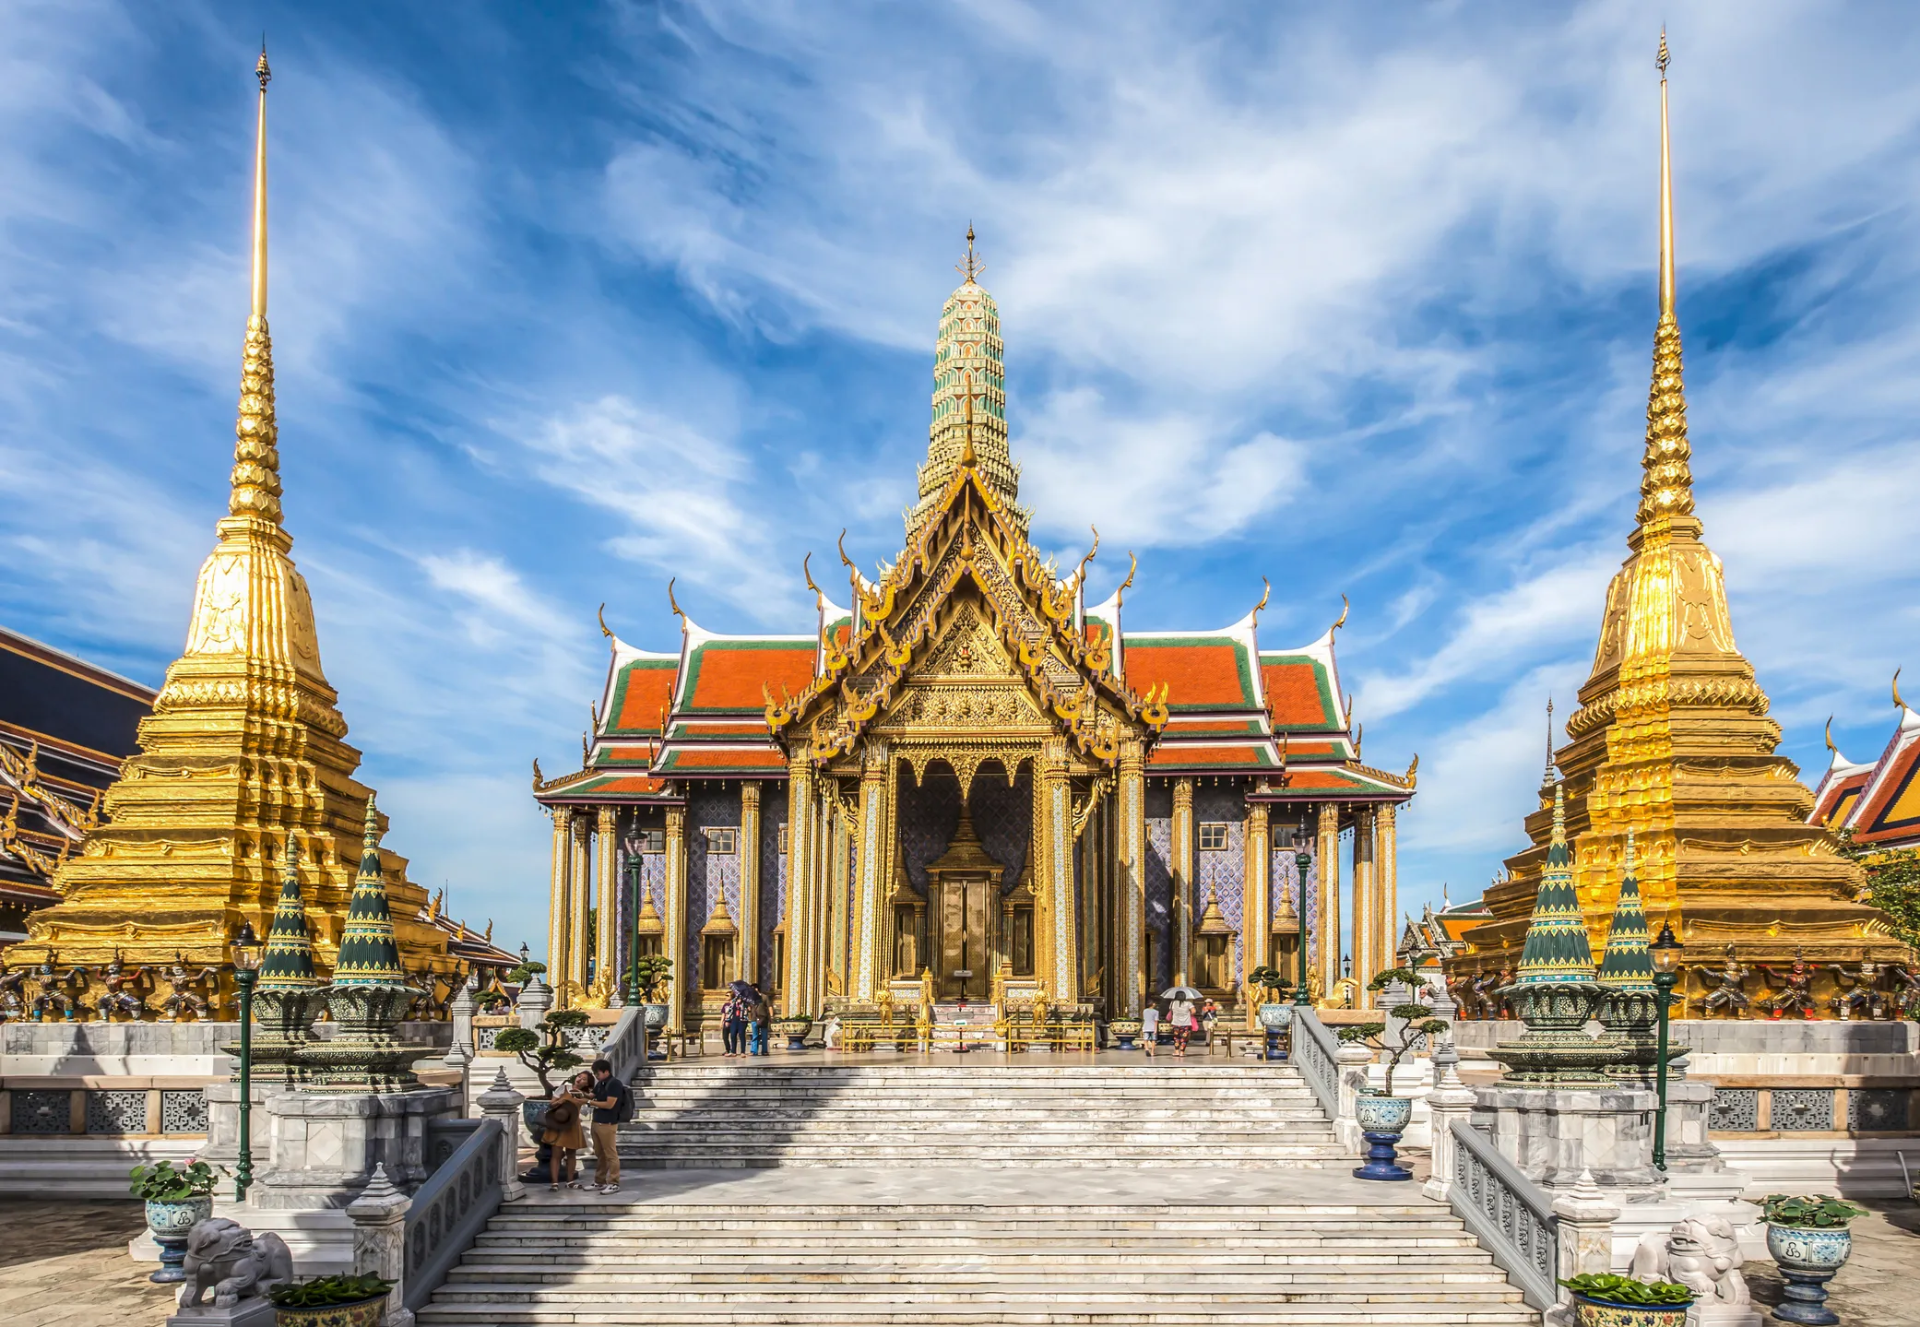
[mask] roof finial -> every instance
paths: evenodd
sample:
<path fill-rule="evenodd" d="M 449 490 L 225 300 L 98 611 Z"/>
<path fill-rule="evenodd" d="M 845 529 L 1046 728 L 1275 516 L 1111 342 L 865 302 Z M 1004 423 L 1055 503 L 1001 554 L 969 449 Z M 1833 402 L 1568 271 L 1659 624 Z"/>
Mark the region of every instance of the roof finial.
<path fill-rule="evenodd" d="M 1895 706 L 1903 709 L 1907 708 L 1898 688 L 1898 679 L 1900 675 L 1901 669 L 1897 667 L 1892 680 L 1892 701 Z"/>
<path fill-rule="evenodd" d="M 1659 313 L 1648 412 L 1642 495 L 1636 519 L 1641 527 L 1659 518 L 1690 515 L 1693 510 L 1682 365 L 1682 348 L 1675 310 L 1675 254 L 1667 77 L 1668 51 L 1663 28 L 1657 63 L 1661 76 Z"/>
<path fill-rule="evenodd" d="M 975 233 L 970 220 L 966 235 L 967 251 L 964 265 L 956 265 L 955 270 L 962 273 L 969 284 L 975 282 L 978 275 L 984 273 L 984 264 L 978 262 L 975 252 Z"/>
<path fill-rule="evenodd" d="M 1827 749 L 1836 755 L 1838 754 L 1837 748 L 1832 739 L 1831 732 L 1833 717 L 1831 714 L 1826 722 L 1824 740 Z"/>
<path fill-rule="evenodd" d="M 687 616 L 678 604 L 674 594 L 674 585 L 677 578 L 670 578 L 667 590 L 670 607 L 673 613 L 682 620 L 684 626 Z"/>
<path fill-rule="evenodd" d="M 232 472 L 229 511 L 232 516 L 260 516 L 278 525 L 281 512 L 271 346 L 266 319 L 268 263 L 267 226 L 266 88 L 271 75 L 263 45 L 256 67 L 259 89 L 257 112 L 254 191 L 251 244 L 251 302 L 243 359 L 243 373 L 236 424 L 235 464 Z"/>
<path fill-rule="evenodd" d="M 1555 783 L 1554 738 L 1553 719 L 1554 705 L 1550 694 L 1546 706 L 1546 756 L 1542 787 L 1543 793 Z"/>

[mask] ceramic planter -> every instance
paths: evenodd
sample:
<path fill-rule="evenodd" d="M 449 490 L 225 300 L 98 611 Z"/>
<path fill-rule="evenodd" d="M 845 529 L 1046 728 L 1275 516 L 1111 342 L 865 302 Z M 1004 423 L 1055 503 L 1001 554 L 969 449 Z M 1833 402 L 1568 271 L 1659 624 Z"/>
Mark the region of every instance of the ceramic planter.
<path fill-rule="evenodd" d="M 1281 1046 L 1281 1035 L 1290 1028 L 1294 1017 L 1294 1009 L 1291 1004 L 1270 1001 L 1259 1005 L 1256 1016 L 1257 1022 L 1265 1030 L 1264 1058 L 1269 1061 L 1280 1061 L 1287 1057 Z"/>
<path fill-rule="evenodd" d="M 1135 1041 L 1140 1036 L 1143 1026 L 1140 1020 L 1131 1019 L 1111 1020 L 1108 1025 L 1110 1033 L 1117 1039 L 1119 1050 L 1128 1051 L 1135 1049 Z"/>
<path fill-rule="evenodd" d="M 384 1293 L 374 1297 L 345 1304 L 307 1307 L 277 1307 L 275 1320 L 279 1327 L 380 1327 L 388 1295 Z"/>
<path fill-rule="evenodd" d="M 1574 1327 L 1685 1327 L 1690 1304 L 1666 1305 L 1648 1305 L 1622 1304 L 1595 1298 L 1576 1292 L 1571 1296 L 1575 1308 Z"/>
<path fill-rule="evenodd" d="M 1356 1178 L 1387 1181 L 1411 1180 L 1413 1172 L 1397 1165 L 1395 1145 L 1411 1120 L 1413 1099 L 1363 1093 L 1355 1099 L 1356 1120 L 1369 1144 L 1366 1163 L 1352 1171 Z"/>
<path fill-rule="evenodd" d="M 805 1049 L 805 1040 L 811 1029 L 811 1020 L 807 1018 L 776 1019 L 771 1026 L 775 1035 L 786 1038 L 788 1051 L 800 1051 Z"/>
<path fill-rule="evenodd" d="M 212 1215 L 213 1200 L 210 1194 L 177 1201 L 149 1199 L 145 1203 L 145 1217 L 148 1228 L 160 1250 L 160 1267 L 148 1280 L 157 1283 L 183 1282 L 187 1278 L 183 1266 L 188 1235 L 194 1225 Z"/>
<path fill-rule="evenodd" d="M 665 1003 L 648 1002 L 642 1005 L 644 1025 L 651 1031 L 658 1031 L 666 1026 L 670 1012 L 670 1006 Z"/>
<path fill-rule="evenodd" d="M 1785 1321 L 1819 1327 L 1830 1327 L 1841 1320 L 1825 1307 L 1826 1285 L 1851 1254 L 1851 1233 L 1848 1227 L 1796 1227 L 1768 1223 L 1767 1246 L 1785 1281 L 1782 1301 L 1772 1316 Z"/>

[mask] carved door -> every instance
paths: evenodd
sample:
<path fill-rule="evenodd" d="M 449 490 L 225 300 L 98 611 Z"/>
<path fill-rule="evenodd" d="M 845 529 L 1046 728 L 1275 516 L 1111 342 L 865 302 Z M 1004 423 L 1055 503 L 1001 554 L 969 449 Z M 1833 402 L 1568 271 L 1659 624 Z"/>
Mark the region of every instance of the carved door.
<path fill-rule="evenodd" d="M 938 929 L 935 975 L 937 992 L 942 999 L 986 1000 L 990 990 L 992 959 L 989 930 L 991 885 L 986 876 L 947 877 L 939 882 L 936 914 Z"/>

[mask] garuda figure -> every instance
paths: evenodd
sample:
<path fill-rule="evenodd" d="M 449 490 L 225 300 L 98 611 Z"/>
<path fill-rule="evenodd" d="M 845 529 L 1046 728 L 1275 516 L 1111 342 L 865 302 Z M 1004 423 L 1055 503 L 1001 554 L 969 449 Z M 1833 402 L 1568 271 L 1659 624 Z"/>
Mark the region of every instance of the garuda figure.
<path fill-rule="evenodd" d="M 1886 994 L 1878 989 L 1879 979 L 1884 969 L 1869 959 L 1862 962 L 1855 971 L 1849 972 L 1840 964 L 1830 965 L 1829 969 L 1840 988 L 1828 1002 L 1830 1009 L 1842 1020 L 1861 1018 L 1880 1020 L 1887 1017 L 1889 1002 Z"/>
<path fill-rule="evenodd" d="M 80 1003 L 73 990 L 77 980 L 84 990 L 86 969 L 72 966 L 63 974 L 56 971 L 56 956 L 50 953 L 36 972 L 39 991 L 32 1003 L 32 1016 L 35 1021 L 41 1021 L 49 1014 L 58 1013 L 68 1022 L 73 1022 Z"/>
<path fill-rule="evenodd" d="M 1709 1016 L 1718 1010 L 1730 1017 L 1738 1017 L 1750 1007 L 1751 1001 L 1741 986 L 1750 972 L 1736 961 L 1734 945 L 1729 943 L 1726 948 L 1726 966 L 1719 970 L 1702 967 L 1696 970 L 1700 976 L 1718 983 L 1701 1001 L 1701 1007 Z"/>
<path fill-rule="evenodd" d="M 1803 949 L 1796 948 L 1794 962 L 1784 978 L 1768 964 L 1760 964 L 1759 969 L 1778 992 L 1762 1003 L 1775 1021 L 1785 1012 L 1798 1012 L 1803 1019 L 1812 1017 L 1815 1006 L 1811 986 L 1815 973 L 1813 967 L 1805 961 Z"/>
<path fill-rule="evenodd" d="M 100 1022 L 110 1022 L 117 1013 L 138 1021 L 148 1012 L 145 988 L 150 989 L 149 971 L 144 965 L 128 971 L 117 949 L 111 962 L 97 971 L 103 987 L 96 1000 L 95 1011 Z"/>
<path fill-rule="evenodd" d="M 191 973 L 181 954 L 177 950 L 175 963 L 164 970 L 162 975 L 172 989 L 160 1007 L 169 1021 L 180 1021 L 183 1013 L 191 1013 L 196 1020 L 204 1021 L 210 1017 L 209 1003 L 195 988 L 216 975 L 214 967 L 203 967 L 198 974 Z"/>

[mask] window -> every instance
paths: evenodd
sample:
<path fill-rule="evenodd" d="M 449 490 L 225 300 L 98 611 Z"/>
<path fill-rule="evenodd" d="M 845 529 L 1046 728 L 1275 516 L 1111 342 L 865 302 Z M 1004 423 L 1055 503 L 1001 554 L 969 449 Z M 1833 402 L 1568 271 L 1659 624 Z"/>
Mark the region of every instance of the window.
<path fill-rule="evenodd" d="M 1227 849 L 1229 826 L 1225 823 L 1203 823 L 1198 826 L 1198 846 L 1201 851 L 1223 851 Z"/>
<path fill-rule="evenodd" d="M 783 856 L 788 853 L 788 826 L 783 822 L 777 829 L 777 854 Z"/>
<path fill-rule="evenodd" d="M 731 855 L 737 852 L 737 829 L 729 827 L 711 827 L 706 830 L 708 841 L 708 853 L 714 855 Z"/>
<path fill-rule="evenodd" d="M 636 833 L 637 850 L 640 854 L 657 855 L 665 854 L 665 829 L 642 829 Z"/>

